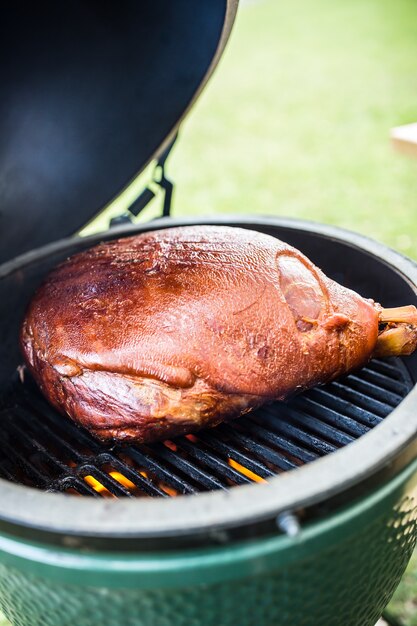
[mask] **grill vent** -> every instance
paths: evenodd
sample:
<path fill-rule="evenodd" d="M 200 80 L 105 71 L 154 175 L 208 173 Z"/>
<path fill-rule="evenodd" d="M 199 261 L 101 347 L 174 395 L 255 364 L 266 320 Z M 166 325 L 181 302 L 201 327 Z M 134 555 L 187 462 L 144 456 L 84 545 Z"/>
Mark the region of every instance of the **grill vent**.
<path fill-rule="evenodd" d="M 277 402 L 230 423 L 162 443 L 150 445 L 111 446 L 100 443 L 87 432 L 56 412 L 43 398 L 32 381 L 27 377 L 24 384 L 16 382 L 10 403 L 0 411 L 0 477 L 48 491 L 100 497 L 165 497 L 231 487 L 247 483 L 268 481 L 270 477 L 288 471 L 331 453 L 357 439 L 376 426 L 398 405 L 412 387 L 412 382 L 400 358 L 387 361 L 374 360 L 359 372 L 340 381 L 309 391 L 285 403 Z"/>

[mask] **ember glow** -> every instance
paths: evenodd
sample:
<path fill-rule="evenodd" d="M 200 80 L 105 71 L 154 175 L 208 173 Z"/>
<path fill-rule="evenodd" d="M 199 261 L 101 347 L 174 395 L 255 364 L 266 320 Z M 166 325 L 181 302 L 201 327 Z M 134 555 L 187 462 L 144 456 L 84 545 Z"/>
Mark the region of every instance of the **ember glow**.
<path fill-rule="evenodd" d="M 95 491 L 106 497 L 115 497 L 102 483 L 91 475 L 88 475 L 84 477 L 85 482 L 91 486 Z M 133 490 L 136 489 L 136 485 L 122 474 L 116 471 L 112 471 L 108 473 L 112 478 L 129 490 Z"/>
<path fill-rule="evenodd" d="M 169 440 L 165 440 L 163 443 L 165 446 L 166 447 L 174 452 L 175 452 L 178 450 L 177 445 L 173 442 Z"/>
<path fill-rule="evenodd" d="M 265 479 L 259 476 L 247 468 L 232 459 L 228 459 L 228 463 L 229 465 L 240 473 L 244 475 L 254 482 L 263 483 L 267 482 Z"/>
<path fill-rule="evenodd" d="M 168 485 L 164 484 L 160 484 L 159 487 L 166 493 L 171 497 L 174 497 L 178 495 L 178 491 Z"/>
<path fill-rule="evenodd" d="M 108 475 L 130 491 L 135 492 L 138 496 L 140 488 L 129 479 L 121 473 L 117 471 L 109 471 Z M 84 476 L 85 482 L 93 488 L 98 493 L 104 497 L 116 497 L 116 495 L 112 493 L 101 483 L 97 479 L 90 475 Z M 174 497 L 178 495 L 178 491 L 170 486 L 162 482 L 158 482 L 158 487 L 171 497 Z M 140 470 L 139 472 L 145 479 L 150 480 L 148 473 L 144 470 Z"/>
<path fill-rule="evenodd" d="M 110 468 L 107 469 L 108 476 L 130 491 L 138 495 L 141 493 L 141 488 L 120 472 L 113 470 L 109 471 Z M 254 482 L 263 483 L 267 482 L 265 479 L 250 470 L 233 459 L 228 459 L 228 464 L 234 469 Z M 117 497 L 108 488 L 92 475 L 86 475 L 83 480 L 103 497 Z M 156 481 L 156 483 L 161 490 L 165 492 L 169 497 L 174 497 L 180 494 L 176 489 L 162 481 Z M 149 476 L 148 472 L 142 469 L 138 472 L 144 479 L 152 481 L 154 477 Z M 170 449 L 177 448 L 171 441 L 163 443 Z M 146 496 L 146 493 L 141 494 Z"/>
<path fill-rule="evenodd" d="M 102 495 L 105 496 L 110 497 L 114 497 L 112 493 L 108 491 L 106 487 L 91 475 L 87 475 L 85 476 L 84 477 L 84 481 L 89 485 L 96 491 Z"/>
<path fill-rule="evenodd" d="M 122 474 L 119 472 L 115 471 L 111 471 L 110 474 L 114 479 L 125 487 L 129 489 L 135 489 L 136 485 Z M 145 478 L 147 477 L 145 472 L 140 472 Z"/>

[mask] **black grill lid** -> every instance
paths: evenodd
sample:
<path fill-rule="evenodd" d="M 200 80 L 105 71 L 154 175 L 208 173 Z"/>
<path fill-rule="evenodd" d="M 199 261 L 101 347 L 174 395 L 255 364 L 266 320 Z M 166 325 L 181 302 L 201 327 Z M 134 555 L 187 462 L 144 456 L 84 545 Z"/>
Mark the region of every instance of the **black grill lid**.
<path fill-rule="evenodd" d="M 66 3 L 46 2 L 12 2 L 2 6 L 0 14 L 0 263 L 30 249 L 74 233 L 125 187 L 134 176 L 165 147 L 191 103 L 205 83 L 217 62 L 231 29 L 238 0 L 123 0 L 75 0 Z"/>

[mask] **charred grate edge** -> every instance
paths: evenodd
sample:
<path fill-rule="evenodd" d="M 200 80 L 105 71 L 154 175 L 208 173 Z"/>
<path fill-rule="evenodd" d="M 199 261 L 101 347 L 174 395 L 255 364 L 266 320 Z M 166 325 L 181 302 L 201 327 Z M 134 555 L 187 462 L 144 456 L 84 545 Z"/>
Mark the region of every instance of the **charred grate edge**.
<path fill-rule="evenodd" d="M 44 399 L 31 379 L 27 376 L 24 384 L 16 381 L 6 407 L 0 411 L 0 476 L 8 480 L 47 491 L 98 497 L 167 497 L 217 489 L 225 490 L 241 484 L 267 481 L 271 477 L 311 462 L 333 452 L 357 439 L 379 424 L 396 407 L 412 388 L 413 383 L 402 360 L 391 359 L 384 361 L 374 360 L 366 367 L 342 380 L 309 391 L 287 402 L 275 402 L 233 422 L 157 444 L 124 446 L 102 444 L 87 432 L 56 412 Z"/>

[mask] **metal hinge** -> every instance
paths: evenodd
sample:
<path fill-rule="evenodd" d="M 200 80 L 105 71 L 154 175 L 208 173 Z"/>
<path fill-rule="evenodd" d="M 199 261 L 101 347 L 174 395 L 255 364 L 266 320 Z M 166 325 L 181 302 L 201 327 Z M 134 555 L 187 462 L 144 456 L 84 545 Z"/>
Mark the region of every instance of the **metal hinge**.
<path fill-rule="evenodd" d="M 165 168 L 167 159 L 173 147 L 178 136 L 177 132 L 173 139 L 158 159 L 155 165 L 151 182 L 157 185 L 162 189 L 164 193 L 162 217 L 168 217 L 170 215 L 174 185 L 172 181 L 167 178 Z M 128 208 L 127 212 L 110 220 L 110 227 L 132 222 L 132 216 L 137 217 L 155 197 L 156 193 L 152 189 L 148 185 Z"/>

